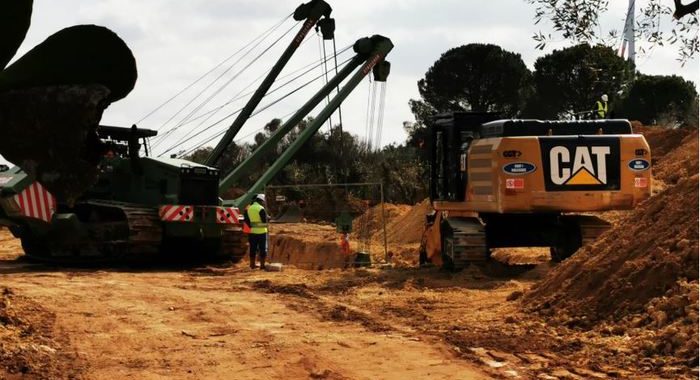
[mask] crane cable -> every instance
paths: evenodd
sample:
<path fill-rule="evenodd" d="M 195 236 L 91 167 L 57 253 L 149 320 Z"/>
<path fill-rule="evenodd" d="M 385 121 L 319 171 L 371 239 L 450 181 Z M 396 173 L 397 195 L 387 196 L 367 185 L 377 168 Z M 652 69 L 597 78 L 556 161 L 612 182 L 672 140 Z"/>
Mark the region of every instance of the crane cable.
<path fill-rule="evenodd" d="M 193 110 L 174 127 L 169 132 L 176 130 L 182 127 L 186 121 L 190 118 L 204 106 L 209 103 L 212 99 L 222 91 L 232 82 L 245 72 L 249 68 L 263 56 L 273 47 L 296 27 L 296 24 L 290 28 L 281 36 L 274 41 L 271 45 L 266 48 L 250 62 L 240 70 L 236 74 L 220 87 L 204 101 Z M 175 116 L 178 114 L 191 104 L 200 96 L 227 73 L 233 66 L 232 65 L 228 70 L 220 75 L 194 98 L 183 107 Z M 238 63 L 243 58 L 255 49 L 263 41 L 261 41 L 252 48 L 242 57 L 234 63 L 234 65 Z M 154 145 L 158 145 L 163 140 L 162 138 Z M 167 123 L 175 117 L 171 117 Z"/>
<path fill-rule="evenodd" d="M 231 59 L 239 54 L 261 37 L 277 29 L 294 15 L 290 13 L 279 22 L 259 35 L 248 43 L 226 58 L 195 80 L 186 86 L 171 97 L 162 103 L 138 120 L 135 124 L 139 124 L 156 113 L 161 109 L 198 83 L 210 74 L 222 66 Z"/>
<path fill-rule="evenodd" d="M 276 100 L 253 113 L 251 117 L 255 116 L 264 111 L 314 82 L 322 78 L 324 75 L 320 75 L 303 84 L 289 93 Z M 278 91 L 313 71 L 318 65 L 317 63 L 316 66 L 306 70 L 285 83 L 268 92 L 265 96 L 266 97 Z M 207 127 L 201 131 L 197 132 L 193 137 L 200 135 L 239 113 L 243 109 L 241 108 L 225 116 Z M 184 139 L 182 138 L 177 142 L 160 154 L 161 156 L 176 149 Z M 343 48 L 339 54 L 341 54 L 349 50 L 351 46 Z M 343 62 L 342 64 L 346 64 L 352 60 L 352 56 Z M 225 130 L 217 134 L 214 138 L 222 135 Z M 211 142 L 212 138 L 203 143 L 204 144 Z M 197 129 L 194 129 L 189 132 L 195 131 Z M 192 133 L 188 133 L 189 136 Z"/>
<path fill-rule="evenodd" d="M 375 120 L 377 92 L 377 88 L 376 81 L 372 81 L 372 77 L 371 75 L 367 77 L 371 78 L 370 79 L 368 99 L 367 122 L 365 133 L 366 135 L 366 141 L 365 148 L 368 153 L 372 151 L 373 145 L 373 140 Z"/>
<path fill-rule="evenodd" d="M 211 114 L 219 111 L 229 105 L 239 100 L 246 98 L 256 92 L 253 90 L 243 93 L 242 92 L 250 88 L 271 71 L 271 68 L 270 68 L 248 84 L 228 101 L 221 105 L 192 118 L 183 125 L 186 125 L 203 118 Z M 276 88 L 269 91 L 265 96 L 267 96 L 279 90 L 288 84 L 317 69 L 321 65 L 318 61 L 313 61 L 308 64 L 293 71 L 288 74 L 278 78 L 278 81 L 286 79 L 304 70 L 306 70 L 301 74 L 297 75 L 295 78 Z M 352 46 L 348 46 L 339 54 L 341 54 L 350 49 Z M 308 38 L 305 42 L 310 40 Z"/>
<path fill-rule="evenodd" d="M 377 116 L 377 124 L 375 142 L 375 150 L 377 151 L 381 150 L 381 144 L 385 111 L 386 101 L 386 97 L 387 83 L 383 81 L 379 82 L 380 87 L 379 108 Z"/>
<path fill-rule="evenodd" d="M 323 78 L 323 75 L 319 75 L 284 95 L 261 108 L 250 116 L 253 117 L 279 103 L 290 96 L 313 83 Z M 193 148 L 179 155 L 181 156 L 188 155 L 219 137 L 225 133 L 227 129 L 225 129 L 200 142 Z M 200 135 L 225 121 L 226 120 L 240 112 L 243 109 L 241 108 L 219 120 L 201 131 L 195 136 Z M 177 148 L 180 145 L 176 144 L 161 154 L 161 156 Z M 341 64 L 349 63 L 352 59 L 351 57 Z"/>
<path fill-rule="evenodd" d="M 320 59 L 324 63 L 322 68 L 325 78 L 325 84 L 328 84 L 329 79 L 328 76 L 328 67 L 327 62 L 328 62 L 326 49 L 324 37 L 317 30 L 317 36 L 319 37 L 319 41 Z M 329 134 L 332 128 L 332 113 L 328 118 L 329 130 Z M 326 97 L 326 105 L 330 104 L 330 92 Z"/>
<path fill-rule="evenodd" d="M 339 67 L 337 58 L 338 52 L 337 54 L 337 49 L 335 36 L 333 36 L 334 61 L 335 65 L 335 74 L 337 75 L 339 71 L 338 68 Z M 338 107 L 339 124 L 341 135 L 342 136 L 343 125 L 342 114 L 342 103 Z M 339 84 L 336 88 L 336 94 L 340 94 L 340 87 Z M 341 138 L 341 143 L 342 143 L 342 139 Z"/>
<path fill-rule="evenodd" d="M 195 132 L 211 118 L 228 105 L 236 101 L 247 97 L 255 91 L 250 91 L 244 94 L 242 93 L 254 85 L 260 79 L 269 73 L 272 69 L 271 68 L 261 75 L 238 92 L 232 99 L 220 106 L 206 112 L 183 123 L 180 127 L 191 123 L 198 120 L 203 119 L 198 124 L 188 131 L 185 135 L 180 138 L 176 144 L 180 144 Z M 278 91 L 313 71 L 313 67 L 297 75 L 288 81 L 271 90 L 262 97 L 264 98 Z M 304 69 L 310 65 L 306 66 L 296 70 L 289 74 L 277 79 L 275 82 L 285 79 Z M 319 63 L 313 62 L 309 65 L 315 64 L 317 68 L 318 64 Z M 242 108 L 233 113 L 236 114 L 242 110 Z M 344 50 L 347 51 L 349 47 Z"/>
<path fill-rule="evenodd" d="M 323 78 L 323 76 L 319 75 L 286 94 L 267 105 L 261 108 L 250 116 L 253 117 L 268 109 L 282 101 L 297 92 L 306 87 L 312 83 L 319 80 Z M 201 142 L 194 148 L 181 155 L 182 156 L 190 154 L 200 148 L 209 143 L 215 139 L 221 136 L 225 133 L 227 129 L 221 131 Z M 242 108 L 218 121 L 201 132 L 199 133 L 201 134 L 215 126 L 221 123 L 234 115 L 240 112 Z M 177 147 L 179 145 L 175 144 L 169 151 Z M 256 130 L 260 131 L 265 128 Z M 351 60 L 349 58 L 348 62 Z"/>

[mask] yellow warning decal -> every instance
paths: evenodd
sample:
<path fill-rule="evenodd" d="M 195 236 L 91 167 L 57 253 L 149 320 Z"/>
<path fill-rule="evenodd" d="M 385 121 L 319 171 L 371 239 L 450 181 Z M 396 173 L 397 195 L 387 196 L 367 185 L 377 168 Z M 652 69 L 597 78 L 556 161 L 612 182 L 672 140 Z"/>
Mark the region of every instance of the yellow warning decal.
<path fill-rule="evenodd" d="M 602 185 L 602 182 L 598 179 L 585 168 L 581 168 L 580 170 L 565 183 L 565 185 Z"/>

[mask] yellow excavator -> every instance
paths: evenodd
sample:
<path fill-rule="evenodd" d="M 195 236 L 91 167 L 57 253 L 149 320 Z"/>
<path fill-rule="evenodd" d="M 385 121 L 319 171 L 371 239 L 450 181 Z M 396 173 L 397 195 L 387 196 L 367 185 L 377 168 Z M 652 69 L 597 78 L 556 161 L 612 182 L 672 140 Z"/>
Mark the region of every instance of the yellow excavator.
<path fill-rule="evenodd" d="M 489 267 L 506 265 L 491 258 L 491 249 L 507 247 L 549 247 L 553 261 L 564 260 L 610 228 L 610 224 L 589 213 L 611 210 L 631 209 L 651 195 L 651 155 L 648 143 L 642 135 L 634 134 L 628 120 L 552 121 L 530 120 L 504 120 L 494 113 L 456 112 L 434 116 L 429 124 L 430 189 L 433 212 L 427 216 L 420 256 L 421 264 L 433 263 L 448 269 L 461 269 L 473 264 Z"/>

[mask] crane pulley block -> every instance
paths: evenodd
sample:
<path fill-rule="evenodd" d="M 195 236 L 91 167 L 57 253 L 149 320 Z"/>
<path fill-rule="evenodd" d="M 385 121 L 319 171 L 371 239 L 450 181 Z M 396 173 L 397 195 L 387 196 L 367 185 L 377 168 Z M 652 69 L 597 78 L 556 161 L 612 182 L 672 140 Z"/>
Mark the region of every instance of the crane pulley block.
<path fill-rule="evenodd" d="M 331 6 L 326 2 L 322 0 L 313 0 L 311 1 L 300 5 L 295 11 L 293 17 L 297 21 L 301 21 L 307 19 L 313 19 L 317 20 L 324 16 L 329 18 L 332 11 Z"/>
<path fill-rule="evenodd" d="M 353 46 L 353 51 L 358 54 L 363 56 L 367 56 L 372 55 L 378 45 L 384 44 L 391 45 L 389 49 L 393 48 L 393 43 L 387 38 L 383 36 L 379 35 L 374 35 L 370 37 L 365 37 L 357 40 Z"/>
<path fill-rule="evenodd" d="M 379 82 L 386 82 L 388 77 L 390 73 L 391 66 L 390 62 L 384 60 L 373 67 L 373 77 L 374 81 Z"/>
<path fill-rule="evenodd" d="M 331 18 L 325 18 L 318 21 L 316 28 L 317 33 L 320 30 L 324 40 L 334 40 L 334 34 L 336 26 L 335 19 Z"/>

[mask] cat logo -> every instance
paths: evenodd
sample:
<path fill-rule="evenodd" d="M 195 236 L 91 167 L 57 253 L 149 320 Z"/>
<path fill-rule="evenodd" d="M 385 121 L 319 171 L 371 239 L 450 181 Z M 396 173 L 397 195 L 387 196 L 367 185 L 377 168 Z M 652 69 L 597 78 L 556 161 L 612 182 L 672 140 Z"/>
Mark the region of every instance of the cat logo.
<path fill-rule="evenodd" d="M 565 146 L 555 146 L 550 151 L 550 165 L 551 179 L 554 184 L 561 185 L 603 185 L 607 184 L 607 170 L 605 157 L 610 155 L 610 147 L 576 147 L 572 161 L 571 152 Z"/>
<path fill-rule="evenodd" d="M 604 137 L 559 137 L 557 138 L 541 138 L 542 158 L 545 171 L 545 186 L 547 191 L 588 190 L 619 190 L 620 182 L 619 151 L 619 139 Z"/>

